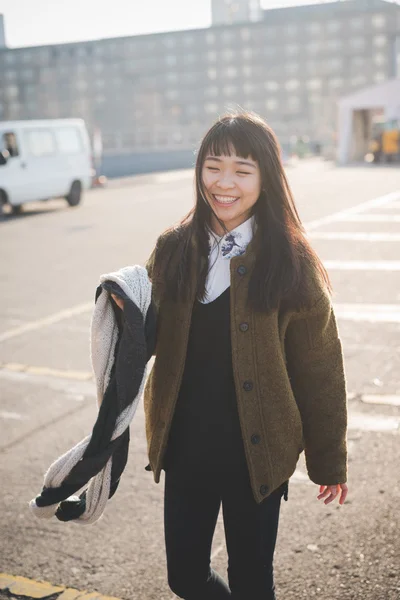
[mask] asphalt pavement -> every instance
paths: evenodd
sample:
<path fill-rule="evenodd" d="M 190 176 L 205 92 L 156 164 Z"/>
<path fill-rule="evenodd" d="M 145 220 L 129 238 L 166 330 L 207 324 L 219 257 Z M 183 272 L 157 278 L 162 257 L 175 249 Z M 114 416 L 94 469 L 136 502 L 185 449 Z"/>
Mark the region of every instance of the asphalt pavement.
<path fill-rule="evenodd" d="M 89 527 L 35 519 L 28 509 L 28 501 L 40 492 L 44 473 L 52 461 L 89 433 L 96 417 L 95 393 L 89 358 L 89 331 L 95 291 L 100 275 L 128 264 L 144 264 L 159 233 L 188 212 L 193 204 L 193 171 L 184 171 L 135 177 L 110 183 L 108 188 L 88 191 L 81 207 L 70 209 L 62 200 L 25 206 L 23 214 L 0 222 L 1 278 L 0 317 L 0 564 L 0 591 L 7 576 L 18 576 L 86 592 L 86 596 L 69 592 L 68 599 L 114 597 L 129 600 L 173 600 L 167 584 L 163 532 L 163 479 L 158 486 L 144 469 L 147 463 L 143 408 L 139 408 L 133 423 L 129 461 L 119 489 L 99 522 Z M 344 507 L 317 502 L 318 487 L 308 480 L 302 457 L 289 486 L 289 502 L 283 502 L 275 563 L 277 599 L 295 600 L 318 597 L 365 600 L 400 600 L 400 485 L 399 480 L 400 442 L 400 170 L 375 166 L 339 168 L 328 162 L 309 160 L 286 169 L 299 209 L 313 244 L 326 264 L 334 287 L 334 303 L 344 348 L 349 397 L 349 495 Z M 221 517 L 214 538 L 212 565 L 226 577 L 226 554 Z M 31 593 L 19 591 L 19 597 L 45 597 Z"/>

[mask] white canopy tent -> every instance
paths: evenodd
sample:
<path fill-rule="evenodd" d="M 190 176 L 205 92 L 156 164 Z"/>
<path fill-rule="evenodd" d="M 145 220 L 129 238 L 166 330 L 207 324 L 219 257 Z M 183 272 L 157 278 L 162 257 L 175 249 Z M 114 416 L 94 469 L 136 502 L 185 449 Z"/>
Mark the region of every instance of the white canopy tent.
<path fill-rule="evenodd" d="M 338 149 L 337 156 L 339 164 L 346 164 L 352 161 L 361 160 L 366 153 L 370 132 L 372 113 L 381 110 L 385 120 L 400 119 L 400 78 L 389 80 L 381 84 L 365 88 L 351 95 L 345 96 L 339 100 L 338 131 Z"/>

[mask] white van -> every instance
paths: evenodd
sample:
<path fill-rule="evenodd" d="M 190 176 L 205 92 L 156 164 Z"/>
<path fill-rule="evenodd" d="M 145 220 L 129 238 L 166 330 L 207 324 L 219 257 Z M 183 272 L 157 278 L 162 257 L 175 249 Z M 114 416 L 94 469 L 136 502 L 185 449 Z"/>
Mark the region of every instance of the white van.
<path fill-rule="evenodd" d="M 80 203 L 83 190 L 91 186 L 93 174 L 90 140 L 84 121 L 79 119 L 59 119 L 53 120 L 0 121 L 0 215 L 4 205 L 9 204 L 13 213 L 18 215 L 24 203 L 60 197 L 64 197 L 70 206 L 76 206 Z"/>

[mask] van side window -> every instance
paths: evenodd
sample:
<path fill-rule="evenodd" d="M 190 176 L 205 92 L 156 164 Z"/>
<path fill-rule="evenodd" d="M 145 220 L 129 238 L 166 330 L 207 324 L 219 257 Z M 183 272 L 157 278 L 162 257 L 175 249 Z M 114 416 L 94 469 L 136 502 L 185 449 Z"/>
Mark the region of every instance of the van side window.
<path fill-rule="evenodd" d="M 53 134 L 51 130 L 41 129 L 35 130 L 25 130 L 25 137 L 28 150 L 30 155 L 36 157 L 48 156 L 56 154 L 56 147 L 55 140 Z"/>
<path fill-rule="evenodd" d="M 17 139 L 15 133 L 11 132 L 7 132 L 2 135 L 0 150 L 7 150 L 10 157 L 17 157 L 19 154 Z"/>
<path fill-rule="evenodd" d="M 54 130 L 58 148 L 59 152 L 63 154 L 77 154 L 82 153 L 83 148 L 82 145 L 82 140 L 80 135 L 80 131 L 74 127 L 61 127 Z"/>

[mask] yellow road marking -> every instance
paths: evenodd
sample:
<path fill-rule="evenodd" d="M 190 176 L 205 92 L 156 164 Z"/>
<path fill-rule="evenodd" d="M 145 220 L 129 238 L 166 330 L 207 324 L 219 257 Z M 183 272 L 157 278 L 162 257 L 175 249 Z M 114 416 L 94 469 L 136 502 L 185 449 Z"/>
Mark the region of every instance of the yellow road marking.
<path fill-rule="evenodd" d="M 47 582 L 40 582 L 19 576 L 14 576 L 3 573 L 0 573 L 0 591 L 7 591 L 12 595 L 25 597 L 30 599 L 32 598 L 36 599 L 45 598 L 52 595 L 59 594 L 56 600 L 120 600 L 115 597 L 104 596 L 97 592 L 87 592 L 85 589 L 80 591 L 72 588 L 68 588 L 61 586 L 55 586 Z"/>
<path fill-rule="evenodd" d="M 32 366 L 16 363 L 0 363 L 0 369 L 15 372 L 21 372 L 35 375 L 48 376 L 64 379 L 68 379 L 82 381 L 87 381 L 93 379 L 93 373 L 90 371 L 78 371 L 54 369 L 46 367 Z"/>

